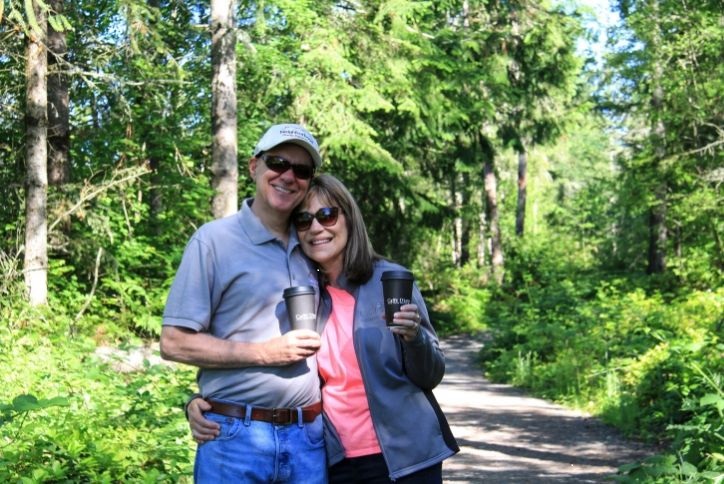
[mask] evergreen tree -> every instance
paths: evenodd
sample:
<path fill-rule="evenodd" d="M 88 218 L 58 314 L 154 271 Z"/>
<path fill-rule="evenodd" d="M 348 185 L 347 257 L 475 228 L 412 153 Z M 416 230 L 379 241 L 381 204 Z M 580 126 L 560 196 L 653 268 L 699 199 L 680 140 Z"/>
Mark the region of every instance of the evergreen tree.
<path fill-rule="evenodd" d="M 25 146 L 27 174 L 26 179 L 26 188 L 24 266 L 25 281 L 29 302 L 34 305 L 46 304 L 48 290 L 47 273 L 48 269 L 47 236 L 47 191 L 48 187 L 47 168 L 47 133 L 48 125 L 47 108 L 48 104 L 47 81 L 47 11 L 36 1 L 32 1 L 32 8 L 26 11 L 30 28 L 27 40 L 26 57 L 26 127 Z"/>

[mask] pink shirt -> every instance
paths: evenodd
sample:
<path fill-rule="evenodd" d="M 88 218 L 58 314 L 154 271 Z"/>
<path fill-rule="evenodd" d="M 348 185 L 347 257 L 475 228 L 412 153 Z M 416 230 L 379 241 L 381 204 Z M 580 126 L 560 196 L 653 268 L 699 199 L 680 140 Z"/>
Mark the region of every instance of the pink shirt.
<path fill-rule="evenodd" d="M 322 389 L 322 398 L 325 412 L 338 432 L 346 457 L 357 457 L 381 452 L 371 419 L 367 398 L 353 344 L 353 320 L 355 300 L 347 291 L 327 286 L 332 302 L 332 311 L 321 336 L 321 347 L 317 354 L 319 372 L 325 383 Z"/>

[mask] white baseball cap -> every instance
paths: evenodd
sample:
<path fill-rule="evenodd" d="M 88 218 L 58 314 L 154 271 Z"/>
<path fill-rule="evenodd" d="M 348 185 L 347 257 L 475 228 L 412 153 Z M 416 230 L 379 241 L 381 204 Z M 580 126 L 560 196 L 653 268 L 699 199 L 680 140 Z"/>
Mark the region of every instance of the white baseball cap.
<path fill-rule="evenodd" d="M 278 124 L 270 127 L 258 142 L 254 149 L 253 156 L 257 156 L 261 153 L 269 150 L 281 144 L 288 143 L 296 144 L 307 150 L 311 156 L 314 162 L 315 170 L 321 166 L 322 162 L 318 144 L 316 140 L 310 132 L 300 125 L 296 124 Z"/>

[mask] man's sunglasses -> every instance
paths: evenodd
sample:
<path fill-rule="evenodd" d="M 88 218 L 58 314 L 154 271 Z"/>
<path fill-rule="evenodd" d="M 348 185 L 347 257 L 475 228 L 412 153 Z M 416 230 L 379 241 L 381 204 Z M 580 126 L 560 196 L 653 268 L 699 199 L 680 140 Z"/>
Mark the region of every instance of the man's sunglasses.
<path fill-rule="evenodd" d="M 302 180 L 308 180 L 312 178 L 315 170 L 314 167 L 304 164 L 294 164 L 281 156 L 271 155 L 263 155 L 261 158 L 269 169 L 276 173 L 281 174 L 292 168 L 295 178 Z"/>
<path fill-rule="evenodd" d="M 328 227 L 334 225 L 337 221 L 339 213 L 338 207 L 322 207 L 315 214 L 305 211 L 294 214 L 292 219 L 293 223 L 298 231 L 305 231 L 310 228 L 315 218 L 323 226 Z"/>

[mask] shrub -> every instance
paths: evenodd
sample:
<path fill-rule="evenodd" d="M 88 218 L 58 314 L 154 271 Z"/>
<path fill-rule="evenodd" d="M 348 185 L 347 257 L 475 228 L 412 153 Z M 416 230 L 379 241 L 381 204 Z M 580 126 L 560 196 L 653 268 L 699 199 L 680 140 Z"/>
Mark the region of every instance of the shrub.
<path fill-rule="evenodd" d="M 551 255 L 539 264 L 538 247 L 531 245 L 520 250 L 532 250 L 535 256 L 518 257 L 513 273 L 515 282 L 492 294 L 485 308 L 485 317 L 493 337 L 480 354 L 490 379 L 510 382 L 528 388 L 538 395 L 581 407 L 598 415 L 630 435 L 652 440 L 661 440 L 671 445 L 670 453 L 626 470 L 630 476 L 665 472 L 669 478 L 688 479 L 692 470 L 698 478 L 722 469 L 722 403 L 721 376 L 724 372 L 720 335 L 724 308 L 724 290 L 698 290 L 676 287 L 671 278 L 623 277 L 567 264 L 564 254 L 559 264 L 553 263 Z"/>
<path fill-rule="evenodd" d="M 0 361 L 5 369 L 0 377 L 0 443 L 0 482 L 190 482 L 193 450 L 190 435 L 182 410 L 184 402 L 190 392 L 194 377 L 189 368 L 146 365 L 144 371 L 121 374 L 94 356 L 95 346 L 93 339 L 80 335 L 69 337 L 69 320 L 61 314 L 15 306 L 15 314 L 22 315 L 0 330 Z"/>

